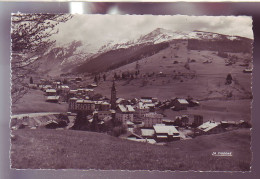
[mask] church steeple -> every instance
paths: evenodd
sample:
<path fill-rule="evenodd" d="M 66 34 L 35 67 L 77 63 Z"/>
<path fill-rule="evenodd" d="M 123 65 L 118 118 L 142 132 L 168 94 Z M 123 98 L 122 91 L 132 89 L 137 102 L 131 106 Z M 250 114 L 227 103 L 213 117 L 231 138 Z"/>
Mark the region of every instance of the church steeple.
<path fill-rule="evenodd" d="M 111 90 L 111 109 L 116 109 L 116 91 L 115 82 L 113 79 L 113 82 Z"/>

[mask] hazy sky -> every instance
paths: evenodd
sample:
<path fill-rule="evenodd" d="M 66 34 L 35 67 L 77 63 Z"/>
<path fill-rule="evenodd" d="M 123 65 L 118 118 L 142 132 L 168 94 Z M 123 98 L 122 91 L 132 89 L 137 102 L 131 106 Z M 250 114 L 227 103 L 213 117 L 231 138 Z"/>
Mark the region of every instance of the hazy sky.
<path fill-rule="evenodd" d="M 187 16 L 183 15 L 167 16 L 137 15 L 74 15 L 74 17 L 65 23 L 61 23 L 58 27 L 60 32 L 52 37 L 52 38 L 56 39 L 58 44 L 68 43 L 73 40 L 81 40 L 85 43 L 95 46 L 100 46 L 104 43 L 111 40 L 118 42 L 124 42 L 140 36 L 140 35 L 148 33 L 159 27 L 174 31 L 190 31 L 197 30 L 220 33 L 222 34 L 243 36 L 244 37 L 253 38 L 252 23 L 252 18 L 247 16 Z"/>

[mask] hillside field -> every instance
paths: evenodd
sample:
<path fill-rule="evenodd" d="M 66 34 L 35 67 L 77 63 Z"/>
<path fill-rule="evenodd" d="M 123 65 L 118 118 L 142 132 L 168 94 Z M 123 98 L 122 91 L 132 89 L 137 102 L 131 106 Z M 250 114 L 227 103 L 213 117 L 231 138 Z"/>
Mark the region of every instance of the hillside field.
<path fill-rule="evenodd" d="M 67 103 L 63 103 L 59 104 L 60 103 L 54 103 L 46 102 L 46 96 L 43 94 L 45 94 L 43 91 L 39 90 L 30 89 L 27 93 L 20 98 L 16 103 L 12 104 L 11 110 L 12 108 L 12 114 L 19 114 L 30 113 L 49 112 L 67 112 L 68 106 L 68 104 Z"/>
<path fill-rule="evenodd" d="M 219 57 L 216 51 L 210 51 L 188 50 L 185 42 L 175 44 L 171 44 L 168 48 L 164 49 L 153 55 L 142 59 L 138 61 L 140 68 L 140 75 L 136 78 L 132 80 L 120 80 L 116 82 L 118 91 L 118 97 L 130 98 L 144 96 L 152 96 L 161 99 L 168 99 L 174 97 L 186 97 L 189 95 L 197 99 L 213 99 L 225 97 L 226 93 L 232 91 L 233 95 L 233 99 L 247 98 L 251 93 L 251 74 L 242 73 L 244 68 L 238 64 L 243 64 L 245 60 L 250 60 L 251 58 L 250 54 L 236 53 L 230 53 L 231 55 L 239 57 L 235 64 L 228 66 L 225 65 L 226 58 Z M 114 77 L 114 73 L 120 74 L 127 71 L 132 72 L 136 70 L 136 63 L 135 62 L 120 67 L 106 73 L 108 81 L 103 82 L 102 80 L 99 84 L 99 87 L 94 90 L 108 96 L 110 95 L 111 81 Z M 232 85 L 225 85 L 225 81 L 228 73 L 231 73 L 234 81 Z M 184 67 L 188 58 L 195 61 L 189 63 L 189 70 Z M 160 72 L 166 75 L 165 77 L 161 77 L 155 76 Z M 156 74 L 151 77 L 144 77 L 142 76 L 147 75 L 152 73 Z M 213 63 L 202 63 L 209 60 Z M 174 60 L 179 63 L 174 64 Z M 88 82 L 92 82 L 90 78 Z"/>
<path fill-rule="evenodd" d="M 237 57 L 236 63 L 226 67 L 227 58 L 223 58 L 217 55 L 216 51 L 187 50 L 187 42 L 180 42 L 172 44 L 167 48 L 151 56 L 142 59 L 138 61 L 140 68 L 140 74 L 137 78 L 126 80 L 116 80 L 117 97 L 128 99 L 137 98 L 144 96 L 156 97 L 160 100 L 170 99 L 175 97 L 182 98 L 186 98 L 189 96 L 199 101 L 201 105 L 198 107 L 190 108 L 186 111 L 175 111 L 169 110 L 163 111 L 167 118 L 174 119 L 176 115 L 189 114 L 189 115 L 198 114 L 203 115 L 205 120 L 211 120 L 220 121 L 222 120 L 237 121 L 241 120 L 250 121 L 251 117 L 251 104 L 252 100 L 251 85 L 251 74 L 243 73 L 244 67 L 239 65 L 249 60 L 250 61 L 251 57 L 249 53 L 228 53 Z M 115 70 L 107 72 L 108 80 L 106 81 L 101 80 L 97 88 L 94 91 L 110 98 L 110 92 L 112 84 L 112 80 L 114 73 L 121 74 L 122 72 L 135 71 L 136 66 L 136 62 L 122 66 Z M 227 73 L 231 73 L 233 80 L 232 85 L 225 85 Z M 190 70 L 186 69 L 184 66 L 188 58 L 195 61 L 189 63 Z M 160 72 L 167 76 L 155 76 Z M 150 77 L 146 75 L 152 73 L 156 74 Z M 212 63 L 202 63 L 208 60 Z M 91 82 L 92 78 L 85 81 Z M 174 61 L 179 61 L 175 65 Z M 228 97 L 229 93 L 233 96 Z"/>
<path fill-rule="evenodd" d="M 218 134 L 205 136 L 201 136 L 191 140 L 184 140 L 172 142 L 165 146 L 154 145 L 145 143 L 140 143 L 114 137 L 99 133 L 82 131 L 42 129 L 33 130 L 27 129 L 20 129 L 12 131 L 12 135 L 11 158 L 12 168 L 22 169 L 35 168 L 62 169 L 70 168 L 73 169 L 102 169 L 107 170 L 111 169 L 120 170 L 170 170 L 174 171 L 178 170 L 185 171 L 189 170 L 218 171 L 249 171 L 251 158 L 250 145 L 251 138 L 249 129 L 241 129 L 234 131 Z M 232 157 L 223 157 L 212 156 L 212 152 L 232 152 Z"/>

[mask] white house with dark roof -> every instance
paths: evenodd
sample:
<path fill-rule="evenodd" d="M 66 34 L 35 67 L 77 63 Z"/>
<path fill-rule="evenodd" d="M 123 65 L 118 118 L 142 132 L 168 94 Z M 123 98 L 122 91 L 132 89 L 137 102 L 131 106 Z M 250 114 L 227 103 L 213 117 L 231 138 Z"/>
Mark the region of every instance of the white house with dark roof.
<path fill-rule="evenodd" d="M 134 109 L 131 105 L 125 105 L 127 106 L 122 105 L 118 105 L 116 112 L 116 118 L 117 120 L 122 122 L 124 124 L 128 123 L 126 122 L 129 121 L 133 122 L 134 118 L 133 113 L 134 115 L 135 110 Z"/>

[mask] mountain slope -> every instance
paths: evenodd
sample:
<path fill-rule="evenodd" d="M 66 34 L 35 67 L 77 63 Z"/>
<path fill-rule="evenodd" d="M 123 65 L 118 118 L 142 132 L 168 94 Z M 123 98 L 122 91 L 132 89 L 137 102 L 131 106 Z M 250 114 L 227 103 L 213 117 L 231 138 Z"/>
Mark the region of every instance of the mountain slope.
<path fill-rule="evenodd" d="M 41 72 L 48 73 L 51 75 L 58 75 L 62 73 L 71 73 L 69 72 L 78 73 L 97 73 L 102 72 L 119 67 L 123 65 L 127 64 L 158 52 L 162 49 L 167 48 L 167 44 L 176 41 L 188 41 L 188 50 L 208 50 L 213 51 L 236 52 L 247 52 L 251 53 L 252 41 L 253 40 L 242 37 L 225 35 L 216 33 L 199 31 L 183 32 L 175 32 L 161 28 L 157 28 L 151 32 L 140 36 L 139 38 L 130 40 L 124 43 L 116 43 L 115 41 L 111 40 L 103 44 L 99 49 L 91 46 L 91 44 L 83 44 L 83 42 L 77 41 L 79 42 L 74 41 L 66 45 L 53 47 L 45 54 L 41 58 L 34 66 Z"/>
<path fill-rule="evenodd" d="M 153 31 L 135 40 L 132 40 L 126 43 L 120 44 L 115 44 L 115 45 L 111 42 L 98 51 L 102 55 L 96 55 L 93 59 L 93 57 L 88 61 L 80 65 L 72 71 L 82 73 L 86 72 L 89 73 L 97 73 L 102 72 L 116 68 L 122 66 L 140 59 L 157 53 L 161 50 L 166 48 L 175 41 L 188 41 L 188 50 L 208 50 L 212 51 L 233 52 L 247 52 L 251 53 L 252 49 L 252 40 L 246 38 L 235 36 L 231 36 L 215 33 L 199 31 L 185 32 L 174 32 L 166 29 L 158 28 Z"/>
<path fill-rule="evenodd" d="M 116 50 L 112 50 L 105 53 L 95 58 L 93 58 L 87 62 L 81 65 L 74 69 L 74 72 L 78 73 L 82 73 L 86 72 L 91 73 L 97 73 L 106 71 L 111 70 L 143 58 L 147 56 L 150 56 L 154 54 L 159 52 L 159 51 L 168 47 L 170 45 L 167 43 L 162 43 L 158 44 L 152 44 L 138 45 L 128 48 L 121 48 Z"/>

